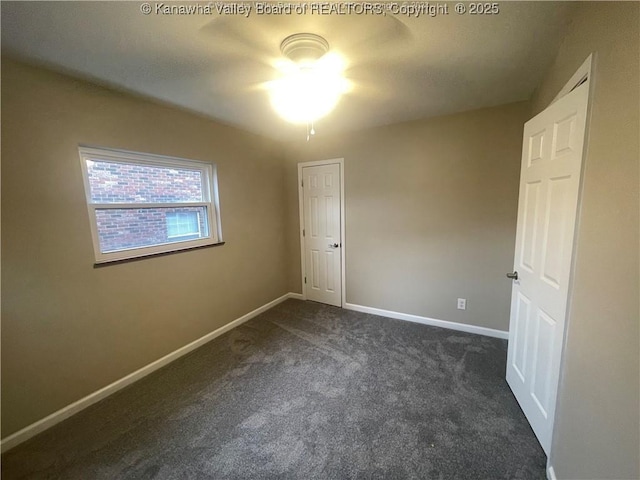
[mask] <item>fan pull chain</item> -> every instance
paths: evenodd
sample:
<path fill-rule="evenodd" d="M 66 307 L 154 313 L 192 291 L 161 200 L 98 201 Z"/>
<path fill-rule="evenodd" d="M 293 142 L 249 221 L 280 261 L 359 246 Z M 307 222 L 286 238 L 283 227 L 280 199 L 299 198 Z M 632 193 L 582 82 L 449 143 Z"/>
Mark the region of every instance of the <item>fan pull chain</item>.
<path fill-rule="evenodd" d="M 311 136 L 315 135 L 315 130 L 313 122 L 308 122 L 307 125 L 307 142 L 309 142 Z"/>

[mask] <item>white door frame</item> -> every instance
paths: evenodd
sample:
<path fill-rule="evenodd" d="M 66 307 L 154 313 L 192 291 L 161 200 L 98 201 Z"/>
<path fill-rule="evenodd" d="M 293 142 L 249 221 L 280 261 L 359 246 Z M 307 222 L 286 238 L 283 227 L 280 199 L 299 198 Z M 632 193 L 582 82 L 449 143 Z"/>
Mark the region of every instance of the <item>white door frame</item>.
<path fill-rule="evenodd" d="M 302 180 L 303 180 L 303 168 L 307 167 L 337 164 L 339 166 L 340 178 L 340 195 L 341 199 L 340 206 L 341 223 L 340 227 L 341 231 L 340 239 L 342 247 L 340 260 L 341 264 L 341 307 L 344 307 L 346 300 L 346 279 L 345 256 L 346 245 L 345 224 L 345 206 L 344 183 L 344 158 L 336 158 L 333 159 L 305 162 L 298 163 L 298 185 L 299 207 L 299 234 L 300 238 L 301 272 L 302 297 L 305 301 L 307 298 L 305 279 L 306 275 L 305 262 L 305 239 L 303 234 L 304 224 L 304 208 Z"/>

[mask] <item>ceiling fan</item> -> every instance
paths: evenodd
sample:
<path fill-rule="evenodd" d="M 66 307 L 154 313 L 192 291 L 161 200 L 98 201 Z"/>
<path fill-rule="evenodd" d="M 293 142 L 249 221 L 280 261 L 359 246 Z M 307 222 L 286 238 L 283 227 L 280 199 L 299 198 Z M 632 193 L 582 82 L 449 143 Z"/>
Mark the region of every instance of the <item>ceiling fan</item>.
<path fill-rule="evenodd" d="M 226 94 L 240 94 L 255 90 L 268 92 L 273 108 L 287 121 L 307 125 L 308 135 L 314 134 L 313 123 L 329 113 L 337 104 L 341 94 L 356 94 L 361 86 L 358 80 L 359 73 L 369 77 L 384 62 L 393 63 L 393 57 L 413 38 L 406 24 L 391 14 L 362 16 L 348 15 L 256 15 L 247 17 L 236 15 L 219 15 L 201 29 L 212 46 L 212 53 L 223 66 L 217 75 L 225 77 Z"/>

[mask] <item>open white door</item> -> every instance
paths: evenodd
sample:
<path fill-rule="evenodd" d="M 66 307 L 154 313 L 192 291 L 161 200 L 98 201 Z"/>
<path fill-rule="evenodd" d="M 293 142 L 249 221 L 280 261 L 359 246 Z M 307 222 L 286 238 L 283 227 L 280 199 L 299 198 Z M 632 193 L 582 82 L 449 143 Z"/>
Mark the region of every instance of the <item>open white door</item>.
<path fill-rule="evenodd" d="M 513 281 L 506 379 L 547 455 L 551 445 L 566 315 L 583 152 L 588 98 L 588 82 L 564 96 L 525 124 L 521 172 L 514 267 Z"/>
<path fill-rule="evenodd" d="M 332 163 L 320 165 L 301 166 L 302 217 L 303 233 L 302 240 L 303 260 L 303 288 L 307 299 L 337 306 L 342 306 L 342 244 L 341 163 Z"/>

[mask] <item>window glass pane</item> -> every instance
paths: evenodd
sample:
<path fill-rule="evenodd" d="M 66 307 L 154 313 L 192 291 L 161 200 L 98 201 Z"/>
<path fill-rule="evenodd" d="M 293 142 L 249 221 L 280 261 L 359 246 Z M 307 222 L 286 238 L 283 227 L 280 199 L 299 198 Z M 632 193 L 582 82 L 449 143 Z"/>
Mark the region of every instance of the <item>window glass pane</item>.
<path fill-rule="evenodd" d="M 166 212 L 167 233 L 168 237 L 199 235 L 200 229 L 199 212 L 195 211 L 181 211 L 177 212 Z"/>
<path fill-rule="evenodd" d="M 182 168 L 128 164 L 98 160 L 86 160 L 87 170 L 91 193 L 91 202 L 96 203 L 168 203 L 201 202 L 206 201 L 203 194 L 201 171 Z"/>
<path fill-rule="evenodd" d="M 207 207 L 196 207 L 156 208 L 122 209 L 96 209 L 96 216 L 101 253 L 106 253 L 126 249 L 152 246 L 204 238 L 209 236 L 209 228 L 207 220 Z"/>

